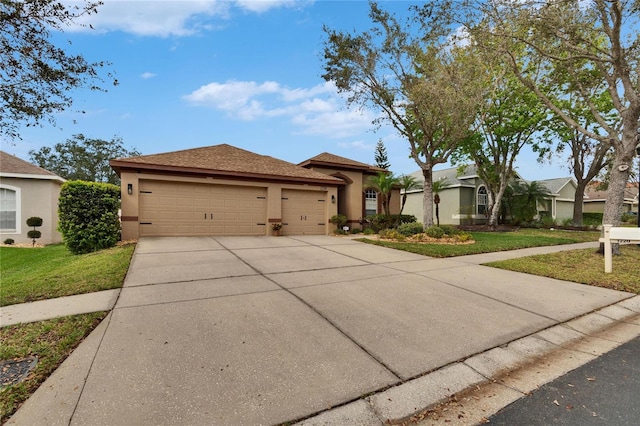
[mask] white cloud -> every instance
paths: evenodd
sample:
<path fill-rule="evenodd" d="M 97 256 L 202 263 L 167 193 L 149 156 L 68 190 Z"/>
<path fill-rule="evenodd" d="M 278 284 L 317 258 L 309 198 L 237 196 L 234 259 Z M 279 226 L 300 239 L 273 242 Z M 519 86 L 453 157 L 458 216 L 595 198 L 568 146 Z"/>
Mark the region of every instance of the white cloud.
<path fill-rule="evenodd" d="M 161 37 L 176 36 L 188 36 L 204 31 L 211 31 L 221 27 L 221 22 L 215 23 L 212 19 L 228 20 L 234 10 L 256 13 L 262 13 L 273 8 L 288 7 L 309 3 L 309 0 L 236 0 L 192 0 L 188 1 L 166 0 L 108 0 L 98 7 L 98 13 L 81 17 L 76 22 L 83 25 L 70 28 L 68 30 L 85 31 L 91 28 L 99 32 L 121 31 L 143 36 L 157 36 Z M 66 1 L 67 4 L 78 4 L 78 1 Z"/>
<path fill-rule="evenodd" d="M 157 76 L 157 74 L 149 72 L 145 72 L 140 75 L 140 77 L 143 79 L 149 79 Z"/>
<path fill-rule="evenodd" d="M 355 149 L 367 151 L 367 152 L 375 150 L 375 145 L 371 144 L 368 144 L 360 140 L 350 142 L 346 143 L 347 142 L 341 142 L 336 145 L 341 148 L 346 149 L 355 148 Z"/>
<path fill-rule="evenodd" d="M 344 101 L 338 94 L 334 85 L 330 83 L 323 83 L 310 88 L 287 88 L 276 82 L 270 81 L 259 83 L 251 81 L 228 81 L 224 83 L 214 82 L 202 86 L 182 98 L 193 105 L 209 107 L 225 113 L 232 118 L 245 121 L 279 117 L 285 119 L 299 129 L 296 133 L 319 135 L 335 138 L 352 136 L 369 130 L 374 116 L 370 111 L 349 109 L 344 108 Z"/>

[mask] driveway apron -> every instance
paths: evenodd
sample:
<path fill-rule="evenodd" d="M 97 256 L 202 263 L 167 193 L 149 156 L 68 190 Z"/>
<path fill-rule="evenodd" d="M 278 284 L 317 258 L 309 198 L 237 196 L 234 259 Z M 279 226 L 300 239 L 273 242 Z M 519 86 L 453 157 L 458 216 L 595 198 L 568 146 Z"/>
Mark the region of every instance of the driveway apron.
<path fill-rule="evenodd" d="M 170 424 L 275 424 L 299 420 L 411 379 L 440 367 L 629 297 L 626 293 L 541 278 L 474 265 L 459 259 L 434 259 L 334 237 L 314 236 L 272 237 L 143 238 L 139 241 L 123 288 L 107 327 L 71 420 L 72 425 L 128 424 L 145 425 Z"/>

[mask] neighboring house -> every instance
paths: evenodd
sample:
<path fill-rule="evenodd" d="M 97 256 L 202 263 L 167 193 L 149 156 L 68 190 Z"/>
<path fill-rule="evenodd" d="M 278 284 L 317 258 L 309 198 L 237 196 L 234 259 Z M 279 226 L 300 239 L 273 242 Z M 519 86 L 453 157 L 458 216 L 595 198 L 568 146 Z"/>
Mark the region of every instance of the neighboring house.
<path fill-rule="evenodd" d="M 603 213 L 607 194 L 607 190 L 598 190 L 597 188 L 600 184 L 600 182 L 591 182 L 587 187 L 585 193 L 584 206 L 583 211 L 586 213 Z M 637 212 L 638 210 L 638 190 L 637 183 L 628 183 L 625 189 L 623 204 L 622 213 Z"/>
<path fill-rule="evenodd" d="M 0 150 L 0 241 L 4 242 L 7 238 L 13 239 L 17 243 L 31 243 L 32 239 L 27 238 L 27 231 L 34 229 L 26 226 L 26 219 L 36 216 L 43 218 L 43 225 L 36 229 L 41 232 L 41 238 L 36 241 L 40 244 L 48 244 L 60 242 L 62 239 L 60 234 L 57 230 L 58 222 L 58 200 L 61 187 L 65 180 L 59 176 L 53 173 Z"/>
<path fill-rule="evenodd" d="M 388 173 L 386 170 L 370 165 L 325 152 L 298 164 L 301 166 L 342 180 L 345 185 L 338 187 L 338 213 L 346 216 L 349 228 L 361 228 L 363 219 L 367 216 L 383 213 L 381 198 L 378 193 L 367 185 L 368 179 L 380 173 Z M 401 197 L 399 188 L 393 190 L 390 199 L 390 214 L 399 214 Z"/>
<path fill-rule="evenodd" d="M 575 202 L 575 194 L 577 187 L 576 181 L 573 178 L 566 177 L 541 180 L 539 182 L 545 186 L 551 193 L 551 197 L 545 205 L 539 207 L 539 213 L 543 216 L 550 217 L 558 222 L 562 222 L 564 220 L 573 218 L 573 210 Z"/>
<path fill-rule="evenodd" d="M 455 167 L 433 172 L 433 181 L 443 181 L 447 186 L 440 194 L 439 215 L 441 224 L 459 225 L 468 224 L 482 224 L 488 222 L 488 198 L 487 187 L 477 174 L 477 168 L 473 165 L 468 165 L 460 168 Z M 547 214 L 556 220 L 561 220 L 572 217 L 576 183 L 570 178 L 560 178 L 541 181 L 551 192 L 551 198 L 547 204 L 539 207 L 540 213 Z M 421 222 L 423 217 L 423 189 L 418 189 L 407 192 L 407 201 L 403 213 L 415 215 Z M 422 170 L 409 174 L 420 182 L 424 182 Z M 516 179 L 523 180 L 516 172 Z M 434 223 L 435 221 L 435 204 L 434 206 Z"/>
<path fill-rule="evenodd" d="M 375 173 L 369 166 L 329 154 L 338 163 L 318 161 L 324 154 L 297 165 L 278 159 L 224 144 L 172 152 L 111 160 L 110 164 L 121 178 L 122 204 L 122 238 L 126 240 L 146 236 L 239 235 L 272 235 L 271 223 L 283 223 L 283 235 L 308 234 L 328 235 L 334 228 L 330 223 L 330 218 L 339 212 L 341 195 L 348 202 L 341 207 L 356 211 L 362 202 L 363 176 Z M 349 219 L 359 219 L 362 213 L 357 210 Z M 328 163 L 333 164 L 333 169 L 322 168 Z M 360 191 L 359 201 L 352 195 Z"/>

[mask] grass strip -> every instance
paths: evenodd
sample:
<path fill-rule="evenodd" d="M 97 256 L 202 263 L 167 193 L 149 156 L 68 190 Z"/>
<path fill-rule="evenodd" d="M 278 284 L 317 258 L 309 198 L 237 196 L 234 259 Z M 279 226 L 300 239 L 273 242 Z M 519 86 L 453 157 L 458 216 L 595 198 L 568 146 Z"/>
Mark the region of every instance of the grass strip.
<path fill-rule="evenodd" d="M 576 282 L 584 284 L 640 294 L 640 248 L 636 245 L 621 246 L 621 254 L 613 257 L 613 264 L 612 273 L 604 274 L 604 257 L 591 249 L 562 252 L 552 254 L 538 255 L 515 259 L 488 263 L 487 266 L 563 280 Z"/>
<path fill-rule="evenodd" d="M 135 246 L 133 244 L 117 246 L 109 249 L 82 255 L 72 255 L 62 243 L 39 248 L 0 247 L 0 273 L 2 277 L 2 290 L 0 294 L 0 306 L 15 304 L 117 288 L 122 286 Z"/>
<path fill-rule="evenodd" d="M 68 356 L 80 343 L 99 323 L 106 315 L 106 311 L 88 314 L 78 315 L 38 322 L 4 327 L 0 328 L 0 359 L 6 360 L 13 359 L 20 359 L 30 356 L 38 356 L 38 361 L 36 367 L 24 381 L 0 389 L 0 423 L 6 422 L 9 418 L 20 406 Z"/>

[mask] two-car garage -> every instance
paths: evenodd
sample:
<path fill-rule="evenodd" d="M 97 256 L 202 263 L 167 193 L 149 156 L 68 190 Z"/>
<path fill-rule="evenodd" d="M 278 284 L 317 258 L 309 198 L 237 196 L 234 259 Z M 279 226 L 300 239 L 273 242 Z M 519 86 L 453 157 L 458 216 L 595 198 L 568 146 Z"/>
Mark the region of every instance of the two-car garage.
<path fill-rule="evenodd" d="M 204 236 L 208 235 L 257 236 L 273 235 L 273 223 L 281 223 L 283 235 L 329 234 L 329 218 L 337 213 L 337 188 L 345 182 L 331 176 L 271 157 L 257 154 L 227 145 L 218 145 L 181 151 L 112 160 L 111 164 L 121 177 L 122 199 L 122 239 L 134 239 L 144 236 Z"/>
<path fill-rule="evenodd" d="M 139 185 L 139 236 L 190 236 L 213 235 L 266 235 L 269 222 L 267 215 L 268 197 L 268 187 L 209 184 L 148 180 L 140 180 Z M 324 235 L 326 231 L 326 192 L 289 189 L 281 189 L 281 222 L 283 226 L 283 233 L 293 235 L 311 234 Z"/>

